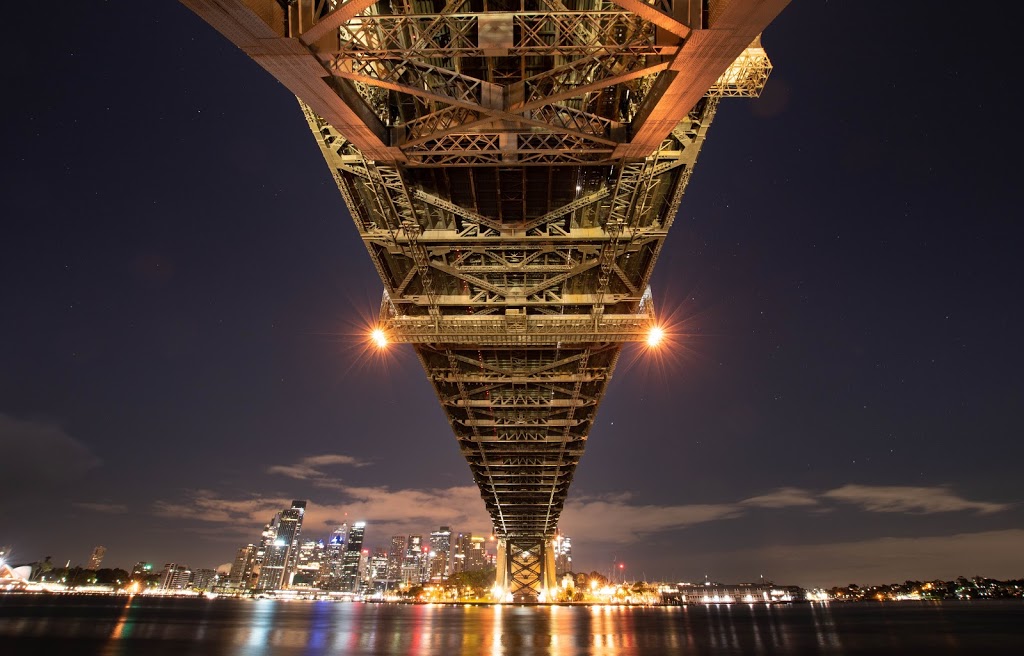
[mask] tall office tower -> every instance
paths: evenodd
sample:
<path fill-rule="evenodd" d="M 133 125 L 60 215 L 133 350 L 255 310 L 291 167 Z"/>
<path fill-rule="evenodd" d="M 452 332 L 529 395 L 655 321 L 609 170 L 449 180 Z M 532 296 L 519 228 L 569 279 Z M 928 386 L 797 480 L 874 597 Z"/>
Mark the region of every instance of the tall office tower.
<path fill-rule="evenodd" d="M 304 500 L 294 500 L 291 507 L 277 514 L 264 531 L 264 552 L 257 587 L 262 590 L 278 590 L 289 586 L 297 565 L 299 549 L 298 545 L 306 503 Z"/>
<path fill-rule="evenodd" d="M 296 570 L 292 580 L 292 587 L 312 587 L 319 583 L 321 569 L 325 561 L 325 543 L 321 540 L 307 540 L 301 542 Z"/>
<path fill-rule="evenodd" d="M 406 546 L 405 555 L 402 571 L 402 580 L 406 583 L 413 585 L 417 585 L 422 583 L 422 573 L 423 551 L 422 536 L 418 535 L 410 535 Z"/>
<path fill-rule="evenodd" d="M 366 579 L 370 581 L 387 580 L 390 567 L 390 562 L 388 553 L 377 546 L 373 551 L 369 559 L 369 566 L 367 572 Z"/>
<path fill-rule="evenodd" d="M 402 578 L 402 568 L 405 558 L 407 537 L 403 535 L 397 535 L 391 537 L 391 545 L 388 554 L 388 573 L 387 578 L 391 580 L 398 580 Z"/>
<path fill-rule="evenodd" d="M 453 552 L 451 573 L 455 575 L 468 570 L 466 566 L 468 554 L 472 544 L 472 534 L 459 532 L 456 537 Z"/>
<path fill-rule="evenodd" d="M 106 546 L 96 546 L 92 552 L 87 569 L 92 570 L 98 570 L 100 567 L 106 552 Z"/>
<path fill-rule="evenodd" d="M 237 552 L 228 575 L 228 585 L 232 588 L 240 590 L 247 590 L 254 587 L 254 570 L 257 548 L 254 544 L 249 544 L 239 548 Z"/>
<path fill-rule="evenodd" d="M 554 541 L 555 563 L 556 576 L 560 577 L 567 573 L 572 572 L 571 538 L 558 533 Z"/>
<path fill-rule="evenodd" d="M 284 576 L 280 587 L 288 587 L 297 568 L 300 551 L 300 541 L 301 529 L 307 502 L 303 500 L 293 500 L 290 508 L 282 512 L 278 532 L 278 539 L 284 538 L 287 543 L 288 550 L 286 558 Z"/>
<path fill-rule="evenodd" d="M 488 563 L 485 538 L 481 537 L 470 537 L 470 546 L 466 558 L 466 571 L 476 571 L 488 568 Z"/>
<path fill-rule="evenodd" d="M 441 526 L 438 531 L 432 532 L 430 536 L 430 550 L 429 577 L 431 581 L 444 581 L 450 576 L 451 530 L 449 526 Z"/>
<path fill-rule="evenodd" d="M 648 285 L 721 98 L 759 95 L 772 69 L 759 35 L 790 0 L 437 0 L 433 2 L 376 1 L 181 0 L 303 100 L 303 112 L 384 287 L 379 325 L 381 342 L 411 343 L 435 390 L 492 519 L 498 554 L 497 586 L 518 600 L 540 600 L 555 584 L 552 543 L 571 482 L 624 343 L 661 340 Z"/>
<path fill-rule="evenodd" d="M 277 533 L 282 513 L 278 512 L 265 527 L 262 533 L 262 539 L 260 547 L 257 552 L 259 563 L 258 575 L 256 588 L 262 590 L 274 590 L 279 589 L 282 578 L 287 555 L 287 543 L 277 538 Z"/>
<path fill-rule="evenodd" d="M 325 586 L 334 588 L 341 578 L 344 555 L 349 533 L 349 528 L 346 522 L 332 532 L 325 547 L 324 565 L 321 569 L 321 576 Z"/>
<path fill-rule="evenodd" d="M 340 586 L 342 591 L 358 592 L 359 586 L 359 571 L 362 547 L 365 529 L 365 522 L 355 522 L 349 534 L 343 558 Z"/>

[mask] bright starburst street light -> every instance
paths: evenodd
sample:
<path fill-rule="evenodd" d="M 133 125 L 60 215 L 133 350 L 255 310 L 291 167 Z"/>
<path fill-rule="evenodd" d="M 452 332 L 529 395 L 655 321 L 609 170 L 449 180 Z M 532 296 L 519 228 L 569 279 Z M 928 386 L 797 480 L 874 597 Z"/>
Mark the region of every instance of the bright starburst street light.
<path fill-rule="evenodd" d="M 383 329 L 379 328 L 375 328 L 371 333 L 371 338 L 375 344 L 379 348 L 385 348 L 388 344 L 388 339 L 386 334 Z"/>
<path fill-rule="evenodd" d="M 663 329 L 658 326 L 653 326 L 649 329 L 646 341 L 648 347 L 657 347 L 663 341 L 665 334 Z"/>

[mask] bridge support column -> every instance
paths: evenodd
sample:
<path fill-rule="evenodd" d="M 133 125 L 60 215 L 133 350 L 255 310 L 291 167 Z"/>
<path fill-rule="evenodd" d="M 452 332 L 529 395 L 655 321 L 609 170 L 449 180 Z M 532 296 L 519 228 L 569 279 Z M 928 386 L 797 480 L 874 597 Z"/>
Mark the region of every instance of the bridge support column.
<path fill-rule="evenodd" d="M 506 539 L 499 539 L 497 545 L 496 568 L 496 579 L 494 587 L 494 593 L 497 602 L 505 602 L 505 596 L 509 589 L 509 571 Z"/>
<path fill-rule="evenodd" d="M 554 601 L 554 597 L 558 588 L 558 583 L 556 575 L 555 558 L 555 552 L 552 540 L 545 540 L 544 547 L 544 564 L 543 568 L 544 578 L 545 601 L 550 602 Z"/>
<path fill-rule="evenodd" d="M 549 540 L 542 537 L 517 538 L 503 538 L 498 540 L 495 591 L 500 601 L 527 602 L 551 602 L 557 589 L 555 572 L 554 551 Z"/>

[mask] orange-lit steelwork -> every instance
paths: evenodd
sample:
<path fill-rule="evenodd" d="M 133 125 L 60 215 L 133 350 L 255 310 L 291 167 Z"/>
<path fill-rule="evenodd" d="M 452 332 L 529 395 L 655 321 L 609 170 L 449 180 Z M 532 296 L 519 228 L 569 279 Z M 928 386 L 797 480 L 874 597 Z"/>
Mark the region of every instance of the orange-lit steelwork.
<path fill-rule="evenodd" d="M 721 97 L 758 95 L 771 69 L 757 36 L 789 0 L 289 0 L 181 0 L 295 93 L 385 288 L 375 345 L 411 342 L 428 375 L 494 523 L 500 562 L 496 586 L 502 597 L 537 600 L 554 584 L 552 538 L 577 464 L 624 342 L 647 342 L 651 348 L 664 348 L 665 333 L 656 323 L 648 283 Z"/>

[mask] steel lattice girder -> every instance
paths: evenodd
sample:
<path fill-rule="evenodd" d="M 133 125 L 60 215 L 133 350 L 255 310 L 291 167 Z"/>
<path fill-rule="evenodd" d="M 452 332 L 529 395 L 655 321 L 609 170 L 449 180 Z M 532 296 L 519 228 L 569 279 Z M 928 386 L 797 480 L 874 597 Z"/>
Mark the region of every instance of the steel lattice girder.
<path fill-rule="evenodd" d="M 771 69 L 757 36 L 789 0 L 389 0 L 181 0 L 295 93 L 385 288 L 379 324 L 391 341 L 411 343 L 431 380 L 499 535 L 509 543 L 511 569 L 504 578 L 518 594 L 539 591 L 542 566 L 536 558 L 555 531 L 568 489 L 623 343 L 643 339 L 654 320 L 648 283 L 721 96 L 758 96 Z"/>

